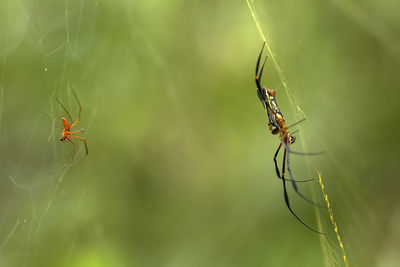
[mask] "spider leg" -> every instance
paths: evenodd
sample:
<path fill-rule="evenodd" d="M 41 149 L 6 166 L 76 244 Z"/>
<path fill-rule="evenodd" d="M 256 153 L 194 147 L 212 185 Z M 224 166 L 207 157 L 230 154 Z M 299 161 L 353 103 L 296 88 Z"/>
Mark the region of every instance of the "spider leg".
<path fill-rule="evenodd" d="M 73 131 L 69 132 L 71 131 L 66 131 L 66 133 L 71 134 L 80 133 L 85 131 L 85 129 L 82 129 L 77 131 Z"/>
<path fill-rule="evenodd" d="M 313 156 L 316 155 L 325 154 L 326 152 L 327 151 L 313 152 L 309 153 L 301 152 L 293 151 L 291 150 L 287 152 L 290 152 L 288 153 L 299 155 Z"/>
<path fill-rule="evenodd" d="M 281 179 L 285 179 L 287 181 L 291 181 L 291 179 L 288 179 L 281 177 L 279 169 L 277 163 L 277 157 L 282 145 L 282 144 L 281 142 L 275 154 L 273 159 L 275 164 L 276 173 L 278 178 Z M 297 182 L 305 182 L 315 180 L 311 178 L 312 179 L 302 180 L 294 180 Z"/>
<path fill-rule="evenodd" d="M 293 135 L 299 131 L 299 129 L 296 129 L 296 130 L 290 133 L 290 135 Z"/>
<path fill-rule="evenodd" d="M 77 124 L 80 120 L 81 110 L 82 112 L 82 107 L 74 90 L 71 87 L 71 91 L 72 91 L 79 106 L 79 111 L 78 118 L 75 122 L 71 124 L 70 128 L 71 128 Z"/>
<path fill-rule="evenodd" d="M 74 136 L 70 136 L 70 138 L 73 138 L 83 141 L 85 146 L 86 151 L 86 155 L 88 155 L 88 149 L 87 144 L 85 139 L 80 137 Z"/>
<path fill-rule="evenodd" d="M 268 55 L 265 59 L 261 68 L 260 73 L 258 73 L 260 62 L 263 52 L 265 46 L 265 42 L 263 42 L 262 48 L 258 58 L 257 60 L 255 76 L 255 79 L 258 90 L 262 91 L 261 90 L 261 78 L 266 61 L 268 57 Z"/>
<path fill-rule="evenodd" d="M 261 51 L 258 57 L 256 66 L 255 73 L 256 79 L 257 79 L 259 67 L 259 65 L 262 55 L 265 45 L 265 42 L 263 42 Z"/>
<path fill-rule="evenodd" d="M 287 169 L 288 169 L 292 184 L 293 187 L 296 193 L 302 198 L 308 202 L 316 206 L 322 208 L 326 208 L 322 206 L 321 205 L 314 202 L 302 194 L 299 190 L 296 184 L 296 182 L 297 181 L 293 180 L 292 170 L 291 172 L 289 153 L 290 155 L 290 150 L 288 146 L 289 145 L 284 145 L 285 147 L 285 154 L 287 150 L 288 151 L 286 161 L 287 159 Z"/>
<path fill-rule="evenodd" d="M 277 161 L 276 159 L 281 148 L 282 144 L 281 142 L 276 152 L 275 153 L 274 158 L 273 158 L 275 166 L 276 172 L 277 175 L 279 179 L 283 179 L 282 178 L 280 174 L 279 167 L 278 169 Z"/>
<path fill-rule="evenodd" d="M 264 68 L 266 62 L 268 58 L 268 56 L 266 56 L 261 69 L 260 72 L 258 80 L 260 86 L 261 88 L 261 81 L 262 75 Z"/>
<path fill-rule="evenodd" d="M 65 112 L 69 118 L 72 124 L 73 121 L 72 118 L 70 114 L 67 110 L 58 99 L 57 97 L 56 100 Z"/>
<path fill-rule="evenodd" d="M 286 181 L 284 178 L 285 173 L 285 169 L 286 151 L 286 147 L 284 151 L 284 152 L 282 168 L 282 177 L 284 196 L 285 201 L 286 205 L 291 213 L 293 214 L 295 218 L 305 226 L 311 230 L 317 233 L 324 235 L 326 235 L 326 233 L 319 231 L 315 229 L 308 225 L 299 218 L 292 209 L 290 205 L 289 199 L 286 188 Z"/>
<path fill-rule="evenodd" d="M 306 120 L 305 118 L 302 119 L 294 123 L 287 127 L 285 128 L 288 129 L 296 125 L 301 123 L 302 122 Z"/>
<path fill-rule="evenodd" d="M 75 155 L 76 149 L 76 145 L 72 140 L 68 139 L 67 139 L 73 146 L 73 151 L 71 161 L 67 164 L 70 165 L 73 163 Z"/>

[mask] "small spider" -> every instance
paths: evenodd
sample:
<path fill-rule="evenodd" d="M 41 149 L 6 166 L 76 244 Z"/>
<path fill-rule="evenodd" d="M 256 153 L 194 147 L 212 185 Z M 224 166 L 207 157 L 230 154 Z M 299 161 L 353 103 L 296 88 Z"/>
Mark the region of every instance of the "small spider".
<path fill-rule="evenodd" d="M 73 146 L 73 151 L 71 160 L 68 165 L 72 164 L 74 160 L 76 149 L 76 144 L 70 139 L 72 138 L 80 140 L 84 142 L 85 147 L 86 151 L 86 155 L 88 155 L 88 149 L 87 144 L 85 139 L 77 136 L 74 136 L 74 134 L 83 132 L 86 130 L 82 129 L 77 131 L 71 131 L 71 127 L 72 128 L 80 121 L 80 117 L 82 109 L 81 105 L 77 97 L 75 92 L 71 89 L 79 106 L 79 110 L 78 119 L 74 122 L 70 114 L 57 98 L 56 99 L 57 101 L 66 113 L 69 119 L 70 119 L 70 123 L 65 117 L 62 118 L 63 128 L 62 134 L 60 140 L 60 141 L 64 142 L 69 141 Z"/>
<path fill-rule="evenodd" d="M 294 143 L 296 139 L 293 135 L 296 132 L 289 133 L 288 129 L 304 121 L 306 119 L 303 119 L 289 126 L 285 126 L 285 120 L 275 100 L 275 91 L 272 89 L 261 87 L 261 79 L 263 71 L 267 58 L 266 56 L 260 71 L 259 70 L 260 62 L 265 45 L 265 42 L 264 42 L 256 64 L 255 80 L 257 88 L 257 92 L 258 96 L 261 101 L 263 106 L 267 113 L 269 130 L 275 135 L 279 133 L 279 136 L 281 141 L 277 150 L 273 158 L 277 175 L 279 179 L 281 179 L 283 183 L 284 199 L 288 208 L 295 218 L 308 228 L 320 234 L 326 234 L 309 226 L 300 219 L 291 208 L 286 188 L 286 181 L 291 181 L 293 187 L 296 193 L 308 202 L 320 207 L 320 206 L 309 199 L 299 192 L 296 182 L 306 182 L 314 179 L 302 180 L 294 180 L 290 166 L 289 153 L 307 155 L 315 155 L 321 153 L 305 153 L 290 151 L 289 146 Z M 276 159 L 283 144 L 284 150 L 282 168 L 282 176 L 280 173 Z M 285 178 L 285 164 L 287 164 L 287 168 L 289 172 L 290 179 Z"/>

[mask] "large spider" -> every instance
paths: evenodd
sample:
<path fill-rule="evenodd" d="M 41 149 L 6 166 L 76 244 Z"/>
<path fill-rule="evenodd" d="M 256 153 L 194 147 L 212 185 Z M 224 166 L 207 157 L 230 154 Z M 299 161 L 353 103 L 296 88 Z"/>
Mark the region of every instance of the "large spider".
<path fill-rule="evenodd" d="M 70 119 L 70 123 L 65 117 L 62 118 L 63 128 L 62 134 L 60 140 L 60 141 L 64 142 L 69 141 L 73 146 L 73 151 L 71 160 L 68 165 L 72 164 L 74 160 L 76 149 L 76 144 L 71 140 L 72 138 L 80 140 L 84 142 L 85 147 L 86 151 L 86 155 L 88 155 L 88 149 L 87 144 L 85 139 L 77 136 L 74 136 L 74 134 L 83 132 L 86 130 L 82 129 L 77 131 L 71 131 L 71 127 L 72 128 L 80 121 L 80 117 L 82 109 L 81 105 L 75 92 L 71 89 L 79 106 L 79 110 L 78 119 L 74 122 L 70 114 L 57 98 L 56 99 L 57 101 L 66 113 L 69 119 Z"/>
<path fill-rule="evenodd" d="M 291 151 L 289 146 L 294 143 L 296 139 L 292 134 L 296 132 L 289 133 L 288 129 L 293 126 L 304 121 L 306 119 L 303 119 L 287 127 L 285 124 L 285 120 L 275 100 L 275 90 L 267 88 L 261 86 L 261 79 L 263 71 L 267 58 L 266 56 L 260 71 L 259 70 L 260 62 L 265 45 L 265 42 L 264 42 L 256 64 L 255 80 L 257 88 L 257 92 L 258 96 L 261 101 L 263 106 L 267 113 L 269 130 L 275 135 L 279 133 L 279 136 L 281 141 L 275 154 L 273 159 L 274 161 L 277 177 L 282 180 L 283 184 L 284 199 L 287 206 L 290 211 L 298 221 L 311 230 L 320 234 L 326 234 L 315 229 L 308 225 L 299 218 L 291 208 L 286 187 L 286 181 L 290 181 L 296 193 L 305 200 L 317 206 L 320 206 L 309 199 L 299 192 L 296 182 L 306 182 L 314 179 L 302 180 L 294 180 L 291 172 L 289 155 L 290 153 L 308 155 L 320 154 L 318 153 L 304 153 Z M 282 168 L 282 176 L 280 173 L 277 163 L 277 156 L 283 144 L 284 150 Z M 290 179 L 285 178 L 285 164 L 287 164 L 287 168 L 289 172 Z"/>

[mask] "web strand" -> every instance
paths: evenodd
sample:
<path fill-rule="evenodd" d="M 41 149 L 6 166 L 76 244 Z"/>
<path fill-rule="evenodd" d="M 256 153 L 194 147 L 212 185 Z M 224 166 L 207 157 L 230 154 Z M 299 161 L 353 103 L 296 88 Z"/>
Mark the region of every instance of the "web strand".
<path fill-rule="evenodd" d="M 265 45 L 276 70 L 278 73 L 285 92 L 287 94 L 291 107 L 297 107 L 293 110 L 297 110 L 303 118 L 306 118 L 306 115 L 298 105 L 296 105 L 294 100 L 290 94 L 286 79 L 280 66 L 277 61 L 266 37 L 264 33 L 257 17 L 255 13 L 252 5 L 249 0 L 245 0 L 249 9 L 254 22 L 261 37 L 265 43 Z M 321 190 L 328 209 L 331 224 L 335 233 L 337 241 L 341 250 L 343 261 L 346 267 L 348 267 L 348 261 L 341 236 L 340 237 L 338 226 L 334 218 L 333 210 L 327 193 L 325 190 L 325 186 L 322 179 L 322 175 L 318 170 L 318 179 Z M 317 210 L 318 222 L 320 227 L 322 227 L 319 213 Z M 302 143 L 304 150 L 306 144 Z M 308 160 L 306 159 L 306 160 L 308 164 Z M 329 246 L 329 244 L 326 245 Z"/>

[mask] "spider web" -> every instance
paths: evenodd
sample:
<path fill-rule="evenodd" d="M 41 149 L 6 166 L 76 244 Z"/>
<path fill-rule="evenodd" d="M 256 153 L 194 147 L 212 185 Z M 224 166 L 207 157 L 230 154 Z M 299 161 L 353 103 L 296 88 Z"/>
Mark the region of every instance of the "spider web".
<path fill-rule="evenodd" d="M 328 266 L 348 266 L 348 261 L 341 236 L 340 237 L 339 228 L 335 220 L 334 212 L 324 185 L 323 176 L 315 166 L 313 167 L 318 176 L 318 181 L 321 187 L 321 190 L 329 213 L 329 217 L 337 240 L 335 241 L 332 233 L 327 228 L 327 222 L 324 221 L 323 214 L 317 209 L 316 209 L 318 225 L 324 229 L 322 231 L 329 233 L 327 236 L 321 236 L 321 241 L 326 259 L 325 264 Z M 265 43 L 265 44 L 275 68 L 278 73 L 281 80 L 282 89 L 285 91 L 288 98 L 296 119 L 298 121 L 303 118 L 307 118 L 306 115 L 296 103 L 289 89 L 286 78 L 269 44 L 269 42 L 266 38 L 252 5 L 248 0 L 246 0 L 249 9 L 260 35 Z M 306 147 L 304 142 L 302 142 L 303 150 L 307 152 Z M 305 131 L 301 125 L 297 127 L 301 131 Z M 337 259 L 341 253 L 342 257 L 342 260 Z M 308 159 L 306 164 L 310 165 L 311 163 Z M 313 193 L 314 201 L 316 200 L 316 197 Z M 338 246 L 341 251 L 339 252 Z M 302 134 L 301 138 L 303 138 Z"/>
<path fill-rule="evenodd" d="M 178 121 L 187 122 L 174 82 L 168 74 L 169 70 L 163 57 L 146 38 L 142 38 L 143 33 L 127 11 L 131 4 L 125 3 L 114 4 L 91 0 L 48 1 L 44 0 L 22 1 L 7 0 L 0 3 L 0 21 L 5 28 L 0 37 L 0 138 L 2 155 L 0 211 L 0 266 L 123 266 L 121 252 L 111 245 L 120 243 L 107 240 L 104 235 L 104 224 L 113 227 L 115 221 L 106 222 L 110 211 L 115 209 L 115 203 L 111 203 L 105 220 L 101 215 L 107 204 L 100 195 L 108 195 L 110 187 L 116 186 L 114 169 L 128 170 L 121 180 L 130 182 L 131 162 L 122 160 L 121 151 L 126 152 L 126 142 L 133 147 L 151 127 L 141 116 L 120 119 L 114 114 L 139 114 L 153 102 L 136 102 L 137 108 L 132 108 L 133 96 L 138 91 L 130 86 L 139 79 L 141 70 L 134 60 L 149 57 L 160 72 L 165 98 L 177 115 Z M 70 88 L 75 91 L 82 106 L 81 120 L 75 129 L 85 128 L 85 132 L 77 135 L 88 140 L 89 156 L 85 157 L 84 144 L 76 139 L 77 150 L 73 164 L 69 165 L 73 145 L 59 141 L 62 126 L 61 118 L 67 116 L 57 102 L 56 97 L 66 107 L 73 119 L 77 119 L 79 107 Z M 120 62 L 125 62 L 126 58 L 131 58 L 128 68 L 121 69 Z M 121 28 L 132 29 L 127 35 L 118 33 Z M 125 220 L 129 223 L 128 210 L 117 223 Z M 146 52 L 145 56 L 132 47 L 136 45 Z M 118 24 L 107 17 L 121 18 Z M 133 136 L 131 126 L 136 125 Z M 110 54 L 120 56 L 116 60 Z M 114 70 L 110 76 L 108 67 Z M 126 140 L 121 148 L 122 137 Z M 124 187 L 117 190 L 117 196 Z M 110 166 L 110 161 L 118 166 Z M 99 122 L 98 111 L 102 116 Z M 92 135 L 94 131 L 102 134 Z"/>
<path fill-rule="evenodd" d="M 308 174 L 317 181 L 309 188 L 314 200 L 319 203 L 324 203 L 328 207 L 327 211 L 316 209 L 317 226 L 328 234 L 320 237 L 321 243 L 321 249 L 325 258 L 325 266 L 373 265 L 375 263 L 380 266 L 396 266 L 398 260 L 389 253 L 378 253 L 376 239 L 383 234 L 378 225 L 377 212 L 370 207 L 373 200 L 368 198 L 368 194 L 373 194 L 371 189 L 366 183 L 362 182 L 367 177 L 361 177 L 349 166 L 345 166 L 342 160 L 338 158 L 331 152 L 332 146 L 327 145 L 313 121 L 314 113 L 310 118 L 302 109 L 294 96 L 301 99 L 301 93 L 292 88 L 301 88 L 298 90 L 313 90 L 313 85 L 304 86 L 298 78 L 297 81 L 301 84 L 289 84 L 279 63 L 277 58 L 288 51 L 279 48 L 280 53 L 274 53 L 275 42 L 280 42 L 268 37 L 267 31 L 271 36 L 278 36 L 271 25 L 282 23 L 272 19 L 278 17 L 280 12 L 284 13 L 291 9 L 283 5 L 279 7 L 268 1 L 257 1 L 245 0 L 261 40 L 265 41 L 274 70 L 279 75 L 280 85 L 277 89 L 278 102 L 282 101 L 284 91 L 295 121 L 306 118 L 306 122 L 296 127 L 300 130 L 298 134 L 301 143 L 302 151 L 310 152 L 322 150 L 328 152 L 322 156 L 301 158 L 293 156 L 291 161 L 298 160 L 304 162 L 308 170 Z M 378 19 L 370 20 L 366 12 L 367 6 L 362 7 L 347 1 L 330 1 L 333 7 L 363 28 L 385 48 L 388 54 L 398 57 L 398 53 L 393 46 L 399 42 L 393 38 L 394 34 L 389 30 L 388 23 Z M 295 56 L 290 59 L 301 57 L 302 40 L 297 43 L 285 44 L 285 49 L 293 50 Z M 308 8 L 313 9 L 313 4 L 304 3 Z M 396 214 L 397 207 L 395 206 L 390 214 Z M 285 31 L 282 35 L 290 35 L 291 33 Z M 392 222 L 397 216 L 392 215 Z M 362 251 L 355 249 L 362 247 Z M 305 11 L 301 5 L 300 9 Z"/>
<path fill-rule="evenodd" d="M 325 144 L 325 134 L 319 134 L 327 125 L 313 114 L 327 108 L 317 101 L 306 101 L 327 92 L 315 89 L 316 84 L 305 83 L 293 74 L 293 66 L 285 58 L 298 63 L 308 61 L 299 59 L 300 51 L 293 48 L 298 42 L 280 48 L 292 31 L 288 27 L 279 34 L 271 22 L 282 24 L 282 6 L 254 1 L 248 2 L 253 9 L 250 14 L 245 2 L 172 1 L 0 0 L 0 136 L 0 266 L 227 266 L 345 266 L 343 255 L 352 266 L 365 266 L 372 262 L 390 263 L 393 239 L 380 229 L 375 209 L 369 208 L 371 184 L 367 184 Z M 296 179 L 315 177 L 315 183 L 299 185 L 302 191 L 319 203 L 329 205 L 333 210 L 314 209 L 289 192 L 295 211 L 309 224 L 328 233 L 323 238 L 305 229 L 291 217 L 283 203 L 280 183 L 276 180 L 271 157 L 278 140 L 265 131 L 260 106 L 253 90 L 252 78 L 255 60 L 264 35 L 268 40 L 270 58 L 264 73 L 263 83 L 276 90 L 278 103 L 288 123 L 307 118 L 301 126 L 292 150 L 309 152 L 327 150 L 325 155 L 314 157 L 291 156 L 291 165 Z M 71 158 L 72 146 L 59 141 L 61 120 L 65 113 L 55 100 L 56 96 L 76 120 L 79 108 L 70 88 L 74 89 L 82 105 L 81 121 L 75 129 L 86 128 L 85 134 L 78 134 L 88 140 L 89 156 L 85 156 L 84 145 L 78 141 L 75 162 L 65 167 Z M 392 55 L 396 55 L 396 37 L 382 24 L 365 24 L 368 17 L 353 5 L 334 0 L 334 5 L 371 32 Z M 377 242 L 385 238 L 384 253 L 373 253 Z M 389 228 L 396 229 L 397 216 L 391 216 Z M 333 121 L 342 126 L 344 121 Z M 256 25 L 250 16 L 255 15 Z"/>
<path fill-rule="evenodd" d="M 82 34 L 90 34 L 89 30 L 93 23 L 96 9 L 95 1 L 62 1 L 58 3 L 39 1 L 2 1 L 0 5 L 1 19 L 4 31 L 0 39 L 0 55 L 2 59 L 0 81 L 0 127 L 2 158 L 2 176 L 1 187 L 2 193 L 0 209 L 0 266 L 32 266 L 40 263 L 41 246 L 42 240 L 57 236 L 52 230 L 60 218 L 56 218 L 55 210 L 59 209 L 63 199 L 61 191 L 65 176 L 79 178 L 70 171 L 82 163 L 82 145 L 78 144 L 76 160 L 71 166 L 67 165 L 72 149 L 61 145 L 59 141 L 61 116 L 66 116 L 54 100 L 57 96 L 67 107 L 74 119 L 78 114 L 78 108 L 69 90 L 71 86 L 76 86 L 79 95 L 85 95 L 81 87 L 90 68 L 82 62 L 88 54 L 89 48 L 81 45 Z M 71 205 L 80 214 L 89 183 L 82 179 L 80 189 L 76 192 L 81 200 Z M 95 112 L 84 108 L 83 122 L 89 131 L 95 118 Z M 64 237 L 65 242 L 70 243 L 70 252 L 72 252 L 76 236 Z M 42 5 L 49 5 L 57 12 L 50 14 L 43 11 Z M 69 217 L 68 221 L 79 229 L 77 218 Z M 85 65 L 85 71 L 80 72 L 81 65 Z M 24 52 L 27 58 L 20 58 Z M 21 80 L 17 73 L 23 74 Z M 50 246 L 48 252 L 52 251 Z"/>

